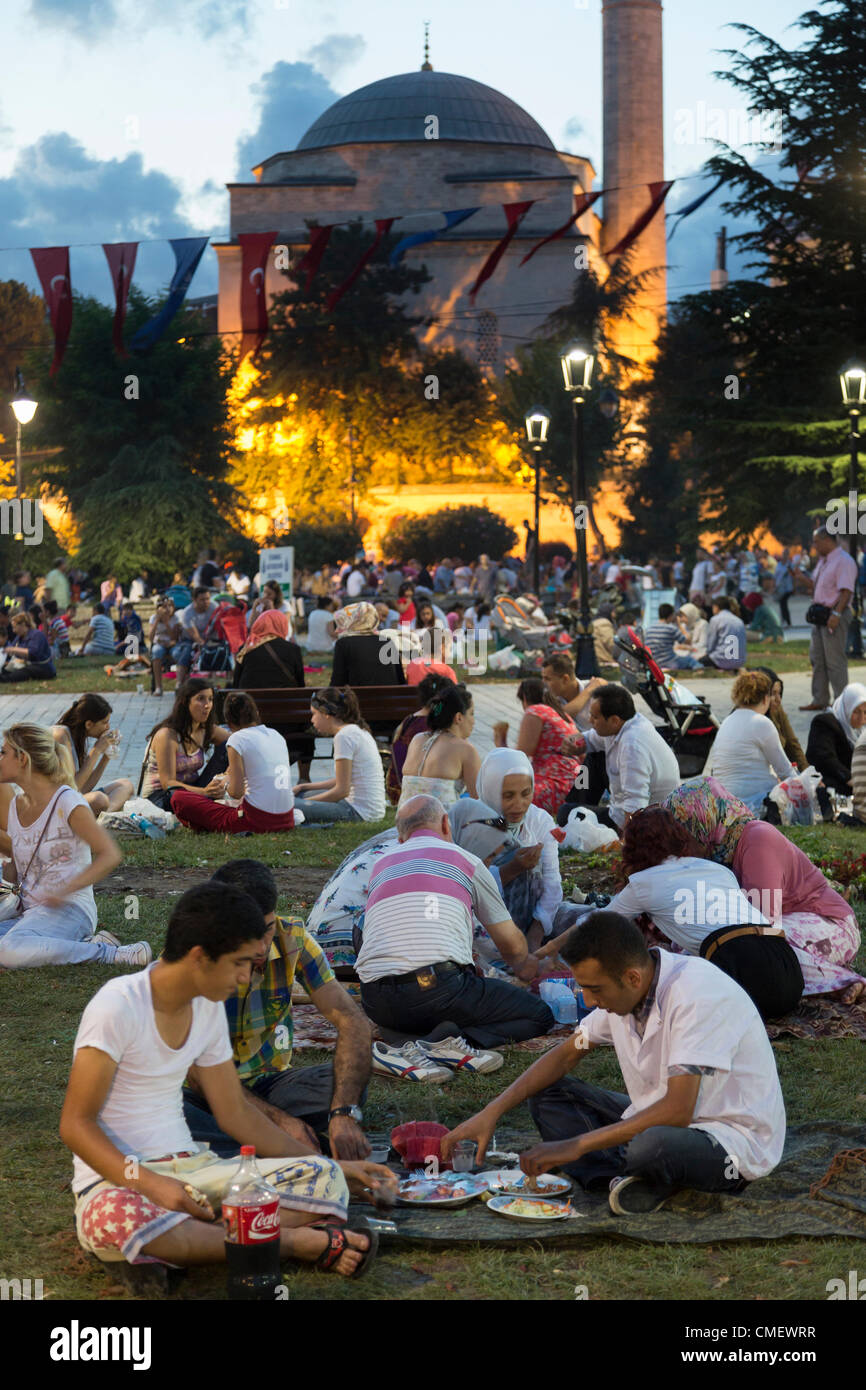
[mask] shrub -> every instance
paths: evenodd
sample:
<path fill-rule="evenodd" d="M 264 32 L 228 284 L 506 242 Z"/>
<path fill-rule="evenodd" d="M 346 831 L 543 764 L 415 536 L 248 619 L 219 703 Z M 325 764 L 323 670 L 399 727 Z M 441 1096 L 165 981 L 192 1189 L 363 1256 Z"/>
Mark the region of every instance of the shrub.
<path fill-rule="evenodd" d="M 516 532 L 502 516 L 482 507 L 468 506 L 449 507 L 424 515 L 411 515 L 399 518 L 393 522 L 382 541 L 383 552 L 387 558 L 402 562 L 415 558 L 426 564 L 445 556 L 472 560 L 484 552 L 498 560 L 513 548 L 517 540 Z"/>
<path fill-rule="evenodd" d="M 363 546 L 363 532 L 356 523 L 344 518 L 326 522 L 296 521 L 291 524 L 287 534 L 281 534 L 274 544 L 295 547 L 294 563 L 296 569 L 310 568 L 316 570 L 326 563 L 332 565 L 341 560 L 354 557 L 355 552 Z"/>

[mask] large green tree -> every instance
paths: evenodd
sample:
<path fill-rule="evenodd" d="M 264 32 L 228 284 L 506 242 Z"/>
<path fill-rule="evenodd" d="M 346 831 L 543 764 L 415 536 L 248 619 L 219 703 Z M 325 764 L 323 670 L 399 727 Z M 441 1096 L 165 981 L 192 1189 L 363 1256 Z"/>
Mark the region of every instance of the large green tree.
<path fill-rule="evenodd" d="M 672 479 L 671 486 L 694 502 L 681 519 L 681 534 L 693 532 L 695 515 L 734 539 L 766 524 L 783 536 L 801 535 L 809 525 L 808 512 L 820 509 L 843 482 L 847 453 L 847 428 L 839 392 L 838 369 L 866 351 L 866 202 L 863 74 L 866 69 L 866 11 L 861 0 L 825 0 L 797 21 L 804 41 L 789 49 L 747 25 L 734 26 L 745 38 L 742 50 L 729 50 L 726 77 L 740 93 L 764 138 L 754 142 L 750 158 L 725 146 L 708 162 L 707 172 L 726 179 L 725 209 L 748 228 L 735 235 L 760 279 L 733 283 L 723 291 L 690 297 L 674 306 L 662 337 L 649 397 L 648 430 L 654 457 Z M 667 497 L 653 499 L 652 521 L 663 526 L 672 513 Z M 652 492 L 652 479 L 637 479 L 646 503 Z"/>
<path fill-rule="evenodd" d="M 31 473 L 32 482 L 43 482 L 66 495 L 76 514 L 97 479 L 104 479 L 104 488 L 121 490 L 125 483 L 118 457 L 127 445 L 141 452 L 158 441 L 171 440 L 186 468 L 221 489 L 226 507 L 232 498 L 225 481 L 230 454 L 225 398 L 231 375 L 219 337 L 208 332 L 203 319 L 193 311 L 179 313 L 161 339 L 146 353 L 119 358 L 112 345 L 112 310 L 94 299 L 75 296 L 71 335 L 61 368 L 54 378 L 49 376 L 50 353 L 30 354 L 28 384 L 38 394 L 39 409 L 30 429 L 32 446 L 61 446 L 63 451 L 42 461 Z M 125 335 L 127 342 L 160 306 L 133 288 L 130 293 Z"/>

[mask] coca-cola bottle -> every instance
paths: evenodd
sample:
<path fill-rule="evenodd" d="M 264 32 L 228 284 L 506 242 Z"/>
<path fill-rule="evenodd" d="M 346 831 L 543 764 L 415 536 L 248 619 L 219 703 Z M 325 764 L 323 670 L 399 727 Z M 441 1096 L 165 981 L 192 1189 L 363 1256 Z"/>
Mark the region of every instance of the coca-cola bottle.
<path fill-rule="evenodd" d="M 273 1299 L 280 1280 L 280 1211 L 279 1194 L 262 1176 L 255 1161 L 255 1146 L 241 1146 L 241 1164 L 227 1186 L 222 1202 L 222 1217 L 225 1229 L 225 1247 L 227 1266 L 227 1294 L 230 1299 L 259 1300 Z"/>

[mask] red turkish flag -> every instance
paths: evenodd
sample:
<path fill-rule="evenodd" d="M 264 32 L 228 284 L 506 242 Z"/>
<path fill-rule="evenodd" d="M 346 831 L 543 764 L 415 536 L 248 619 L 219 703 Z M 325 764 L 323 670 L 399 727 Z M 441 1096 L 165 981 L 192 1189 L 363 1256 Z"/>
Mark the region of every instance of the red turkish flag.
<path fill-rule="evenodd" d="M 326 249 L 332 232 L 336 223 L 310 228 L 310 244 L 308 250 L 295 266 L 293 273 L 297 283 L 302 272 L 306 274 L 305 291 L 309 290 L 312 280 L 317 272 Z"/>
<path fill-rule="evenodd" d="M 242 330 L 241 359 L 260 348 L 268 329 L 267 300 L 265 278 L 268 255 L 277 234 L 275 232 L 238 234 L 237 240 L 242 249 L 241 294 L 241 320 Z"/>
<path fill-rule="evenodd" d="M 118 244 L 103 244 L 103 249 L 107 259 L 112 279 L 115 296 L 115 313 L 113 323 L 113 343 L 118 356 L 128 357 L 123 341 L 123 329 L 129 289 L 135 266 L 138 243 L 120 243 Z"/>
<path fill-rule="evenodd" d="M 675 180 L 654 182 L 647 184 L 652 199 L 644 212 L 640 214 L 627 231 L 614 246 L 605 251 L 606 258 L 622 255 L 632 245 L 653 219 L 663 203 Z"/>
<path fill-rule="evenodd" d="M 507 247 L 514 236 L 523 217 L 533 205 L 535 200 L 502 205 L 508 225 L 508 229 L 486 260 L 469 294 L 469 299 L 472 304 L 482 284 L 491 277 Z"/>
<path fill-rule="evenodd" d="M 584 192 L 579 195 L 575 195 L 574 211 L 566 223 L 537 243 L 527 252 L 521 260 L 520 265 L 524 265 L 540 249 L 551 241 L 563 237 L 590 206 L 602 196 L 603 189 L 589 193 Z"/>
<path fill-rule="evenodd" d="M 382 241 L 389 231 L 394 221 L 399 218 L 375 219 L 376 234 L 372 242 L 361 256 L 353 269 L 343 282 L 332 290 L 326 302 L 326 312 L 331 313 L 338 302 L 356 281 Z"/>
<path fill-rule="evenodd" d="M 73 304 L 71 292 L 69 246 L 48 248 L 32 249 L 30 253 L 41 284 L 54 335 L 55 350 L 49 375 L 54 376 L 60 368 L 71 327 Z"/>

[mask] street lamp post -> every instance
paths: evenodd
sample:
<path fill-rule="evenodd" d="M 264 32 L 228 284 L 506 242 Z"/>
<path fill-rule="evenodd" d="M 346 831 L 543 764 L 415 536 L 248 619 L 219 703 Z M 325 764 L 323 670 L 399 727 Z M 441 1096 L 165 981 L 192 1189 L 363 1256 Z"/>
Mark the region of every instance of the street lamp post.
<path fill-rule="evenodd" d="M 551 417 L 543 407 L 535 406 L 525 415 L 525 424 L 528 441 L 534 452 L 535 457 L 534 470 L 535 474 L 534 495 L 534 528 L 535 538 L 534 545 L 533 586 L 536 599 L 539 595 L 539 573 L 541 450 L 546 441 Z"/>
<path fill-rule="evenodd" d="M 599 674 L 595 654 L 589 599 L 588 564 L 586 526 L 588 514 L 584 438 L 583 406 L 590 389 L 594 362 L 593 355 L 578 343 L 571 343 L 560 356 L 565 388 L 571 397 L 573 413 L 572 456 L 572 497 L 578 577 L 580 592 L 580 609 L 576 648 L 576 671 L 579 676 L 591 676 Z"/>
<path fill-rule="evenodd" d="M 850 426 L 849 439 L 849 493 L 858 494 L 859 450 L 859 420 L 862 408 L 866 402 L 866 369 L 854 363 L 850 363 L 840 372 L 840 379 L 843 401 L 848 410 Z M 855 581 L 854 604 L 854 619 L 850 641 L 850 655 L 860 659 L 863 655 L 863 649 L 861 625 L 861 603 L 859 589 Z M 849 547 L 853 559 L 857 564 L 857 529 L 849 533 Z"/>
<path fill-rule="evenodd" d="M 15 379 L 16 390 L 11 406 L 17 422 L 16 443 L 16 497 L 20 503 L 22 491 L 22 456 L 21 452 L 22 426 L 30 423 L 36 411 L 38 403 L 30 397 L 26 389 L 20 368 L 16 368 Z"/>

